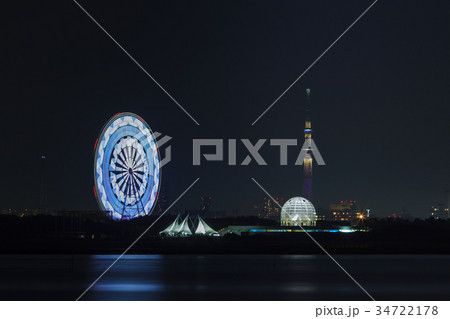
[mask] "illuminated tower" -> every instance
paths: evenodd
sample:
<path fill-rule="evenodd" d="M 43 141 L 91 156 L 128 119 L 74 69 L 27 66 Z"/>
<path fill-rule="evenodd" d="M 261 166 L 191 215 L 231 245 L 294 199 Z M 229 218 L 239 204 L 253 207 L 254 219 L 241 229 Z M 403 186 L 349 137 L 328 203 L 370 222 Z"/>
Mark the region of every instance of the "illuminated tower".
<path fill-rule="evenodd" d="M 303 168 L 303 196 L 307 199 L 312 202 L 312 160 L 311 152 L 309 150 L 304 159 Z M 309 149 L 311 148 L 311 141 L 312 133 L 310 115 L 310 88 L 306 89 L 307 101 L 306 116 L 304 133 L 305 135 L 305 146 Z"/>

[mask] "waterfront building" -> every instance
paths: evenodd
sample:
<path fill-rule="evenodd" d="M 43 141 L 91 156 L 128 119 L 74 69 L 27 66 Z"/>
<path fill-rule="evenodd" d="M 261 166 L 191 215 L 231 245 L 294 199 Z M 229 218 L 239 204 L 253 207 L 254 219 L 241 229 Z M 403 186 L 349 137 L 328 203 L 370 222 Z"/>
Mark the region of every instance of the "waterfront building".
<path fill-rule="evenodd" d="M 450 216 L 449 211 L 449 207 L 443 204 L 437 204 L 439 205 L 432 206 L 430 212 L 430 216 L 435 219 L 449 219 Z"/>
<path fill-rule="evenodd" d="M 268 198 L 264 198 L 263 214 L 263 218 L 268 219 L 275 220 L 279 220 L 280 216 L 281 209 L 280 206 L 284 205 L 284 198 L 282 197 L 274 196 L 275 201 L 273 201 L 270 197 Z"/>
<path fill-rule="evenodd" d="M 329 204 L 329 208 L 332 215 L 332 219 L 335 221 L 349 221 L 360 216 L 365 213 L 361 211 L 360 211 L 355 200 L 341 200 L 340 202 L 332 203 Z"/>
<path fill-rule="evenodd" d="M 315 209 L 312 203 L 308 199 L 301 197 L 294 197 L 287 201 L 283 206 L 281 213 L 281 219 L 280 217 L 281 226 L 316 226 L 317 217 Z"/>

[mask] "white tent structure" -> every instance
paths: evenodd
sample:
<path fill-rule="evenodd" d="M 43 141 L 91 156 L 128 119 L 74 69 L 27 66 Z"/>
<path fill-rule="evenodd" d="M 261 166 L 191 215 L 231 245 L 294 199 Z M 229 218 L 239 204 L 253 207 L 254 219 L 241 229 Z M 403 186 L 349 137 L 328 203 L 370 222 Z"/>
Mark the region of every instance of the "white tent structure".
<path fill-rule="evenodd" d="M 192 232 L 189 227 L 189 216 L 188 214 L 180 225 L 178 229 L 177 235 L 183 237 L 191 236 L 192 234 Z"/>
<path fill-rule="evenodd" d="M 194 234 L 189 226 L 190 218 L 188 214 L 182 221 L 180 215 L 178 215 L 173 223 L 168 226 L 167 228 L 160 232 L 160 236 L 182 237 L 186 237 L 194 235 L 213 236 L 220 236 L 219 233 L 214 230 L 199 216 L 197 216 L 198 224 Z"/>
<path fill-rule="evenodd" d="M 176 236 L 180 227 L 180 215 L 178 215 L 173 223 L 170 225 L 165 229 L 159 233 L 160 235 L 171 236 Z"/>
<path fill-rule="evenodd" d="M 195 232 L 196 235 L 217 236 L 219 236 L 219 233 L 215 231 L 199 216 L 198 217 L 198 224 L 197 228 Z"/>

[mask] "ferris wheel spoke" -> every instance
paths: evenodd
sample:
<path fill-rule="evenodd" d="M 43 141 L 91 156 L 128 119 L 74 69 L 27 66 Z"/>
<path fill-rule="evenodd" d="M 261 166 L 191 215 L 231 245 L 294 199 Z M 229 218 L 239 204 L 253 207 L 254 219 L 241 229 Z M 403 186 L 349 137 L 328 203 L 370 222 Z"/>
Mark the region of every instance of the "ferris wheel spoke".
<path fill-rule="evenodd" d="M 125 164 L 128 168 L 129 166 L 129 160 L 128 147 L 125 147 L 124 150 L 124 156 Z"/>
<path fill-rule="evenodd" d="M 125 159 L 121 157 L 121 154 L 119 154 L 117 158 L 117 160 L 116 165 L 126 170 L 126 165 L 127 167 Z M 119 162 L 120 160 L 120 164 Z"/>
<path fill-rule="evenodd" d="M 125 194 L 125 190 L 127 182 L 126 184 L 126 182 L 122 182 L 119 186 L 118 184 L 119 190 L 119 191 Z"/>
<path fill-rule="evenodd" d="M 119 189 L 124 192 L 125 189 L 127 184 L 128 178 L 129 177 L 128 174 L 125 176 L 126 177 L 122 179 L 120 183 L 118 183 Z"/>
<path fill-rule="evenodd" d="M 128 156 L 127 161 L 128 167 L 131 167 L 132 165 L 131 166 L 132 162 L 132 156 L 133 148 L 130 146 L 128 146 L 127 149 Z"/>
<path fill-rule="evenodd" d="M 132 165 L 133 151 L 133 147 L 129 146 L 128 149 L 128 155 L 129 153 L 128 162 L 130 168 Z"/>
<path fill-rule="evenodd" d="M 131 167 L 134 167 L 132 166 L 136 165 L 136 158 L 138 154 L 138 150 L 134 148 L 133 149 L 133 154 L 131 163 Z"/>
<path fill-rule="evenodd" d="M 115 191 L 117 196 L 123 196 L 122 202 L 126 205 L 133 205 L 140 197 L 140 193 L 145 191 L 141 188 L 145 187 L 144 182 L 145 168 L 148 165 L 146 161 L 145 156 L 139 148 L 138 143 L 128 140 L 129 137 L 125 137 L 118 146 L 114 157 L 111 161 L 111 167 L 115 167 L 115 169 L 110 171 L 111 177 L 115 176 L 115 180 L 111 180 L 111 186 L 116 189 Z"/>
<path fill-rule="evenodd" d="M 137 180 L 135 178 L 134 183 L 134 185 L 136 189 L 136 193 L 138 193 L 141 187 L 140 187 L 142 183 L 141 183 Z"/>
<path fill-rule="evenodd" d="M 125 189 L 125 197 L 128 198 L 129 198 L 130 192 L 130 182 L 128 178 Z"/>
<path fill-rule="evenodd" d="M 136 187 L 136 190 L 137 192 L 140 187 L 142 183 L 142 180 L 137 175 L 133 174 L 133 181 Z"/>
<path fill-rule="evenodd" d="M 136 189 L 136 193 L 139 193 L 139 191 L 141 188 L 142 183 L 139 183 L 136 179 L 135 183 Z"/>
<path fill-rule="evenodd" d="M 125 163 L 127 156 L 125 150 L 125 148 L 122 148 L 118 156 L 119 156 L 120 159 Z"/>
<path fill-rule="evenodd" d="M 139 180 L 138 181 L 138 176 L 137 175 L 133 175 L 133 180 L 137 185 L 137 183 Z"/>
<path fill-rule="evenodd" d="M 116 181 L 118 183 L 116 184 L 120 186 L 121 183 L 120 182 L 124 180 L 127 176 L 127 174 L 123 174 L 125 175 L 118 177 Z"/>
<path fill-rule="evenodd" d="M 127 182 L 125 186 L 125 197 L 128 198 L 129 196 L 129 186 L 130 188 L 129 180 L 127 180 Z"/>
<path fill-rule="evenodd" d="M 124 164 L 125 167 L 128 167 L 128 156 L 126 147 L 124 148 L 123 148 L 121 152 L 122 154 L 122 160 Z"/>
<path fill-rule="evenodd" d="M 119 171 L 115 170 L 117 171 L 109 171 L 112 173 L 118 175 L 123 174 L 127 172 L 126 170 Z"/>
<path fill-rule="evenodd" d="M 129 198 L 132 199 L 132 197 L 134 194 L 134 183 L 132 178 L 130 178 L 129 193 Z"/>
<path fill-rule="evenodd" d="M 138 193 L 137 188 L 138 190 L 136 183 L 136 182 L 133 178 L 132 183 L 132 188 L 133 194 L 136 198 L 136 194 Z"/>
<path fill-rule="evenodd" d="M 141 186 L 142 184 L 138 182 L 140 181 L 136 180 L 135 181 L 136 197 L 136 198 L 140 198 L 140 194 L 139 194 L 141 190 Z"/>
<path fill-rule="evenodd" d="M 129 166 L 128 163 L 128 159 L 127 148 L 123 148 L 121 152 L 121 158 L 123 163 L 125 167 Z"/>
<path fill-rule="evenodd" d="M 143 179 L 142 178 L 137 175 L 134 176 L 136 180 L 138 180 L 142 185 Z"/>
<path fill-rule="evenodd" d="M 136 179 L 136 181 L 139 186 L 139 188 L 143 188 L 144 183 L 142 179 Z"/>
<path fill-rule="evenodd" d="M 131 166 L 134 166 L 136 162 L 135 163 L 136 159 L 136 156 L 138 152 L 136 148 L 133 148 L 133 150 L 132 161 Z"/>
<path fill-rule="evenodd" d="M 139 153 L 135 161 L 135 166 L 134 164 L 135 168 L 134 166 L 135 169 L 136 165 L 142 162 L 141 160 L 141 156 Z"/>
<path fill-rule="evenodd" d="M 115 163 L 116 167 L 116 171 L 117 169 L 118 168 L 125 172 L 127 171 L 127 168 L 118 162 Z"/>

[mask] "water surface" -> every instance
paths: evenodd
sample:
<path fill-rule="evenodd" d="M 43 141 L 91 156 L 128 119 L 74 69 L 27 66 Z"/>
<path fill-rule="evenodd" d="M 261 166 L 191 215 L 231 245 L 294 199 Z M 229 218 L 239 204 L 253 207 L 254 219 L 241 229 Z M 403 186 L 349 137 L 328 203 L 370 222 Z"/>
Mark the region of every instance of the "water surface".
<path fill-rule="evenodd" d="M 126 255 L 106 273 L 104 277 L 82 298 L 85 300 L 369 300 L 368 296 L 327 256 L 318 255 Z M 118 255 L 0 255 L 0 300 L 75 300 L 115 259 Z M 377 300 L 450 300 L 450 256 L 442 255 L 339 255 L 334 258 Z"/>

